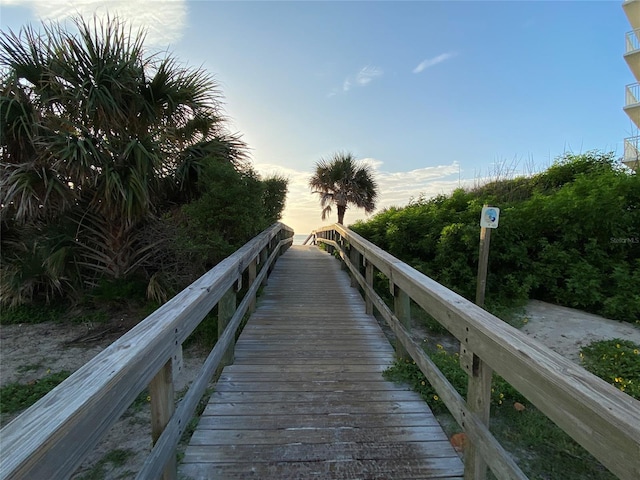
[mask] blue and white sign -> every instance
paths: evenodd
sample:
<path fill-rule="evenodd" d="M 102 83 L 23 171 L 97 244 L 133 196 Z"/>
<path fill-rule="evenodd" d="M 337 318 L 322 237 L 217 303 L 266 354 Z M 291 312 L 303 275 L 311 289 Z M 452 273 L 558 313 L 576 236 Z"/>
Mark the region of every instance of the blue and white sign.
<path fill-rule="evenodd" d="M 480 226 L 486 228 L 498 228 L 500 209 L 496 207 L 491 207 L 485 206 L 482 210 L 480 222 Z"/>

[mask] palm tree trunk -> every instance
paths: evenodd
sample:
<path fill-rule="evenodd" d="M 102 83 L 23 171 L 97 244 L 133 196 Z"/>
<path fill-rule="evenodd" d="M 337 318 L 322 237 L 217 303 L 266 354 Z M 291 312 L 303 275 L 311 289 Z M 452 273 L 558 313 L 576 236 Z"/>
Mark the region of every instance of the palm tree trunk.
<path fill-rule="evenodd" d="M 337 223 L 342 225 L 343 223 L 344 217 L 346 210 L 346 205 L 338 205 L 337 208 L 338 217 L 338 221 Z"/>

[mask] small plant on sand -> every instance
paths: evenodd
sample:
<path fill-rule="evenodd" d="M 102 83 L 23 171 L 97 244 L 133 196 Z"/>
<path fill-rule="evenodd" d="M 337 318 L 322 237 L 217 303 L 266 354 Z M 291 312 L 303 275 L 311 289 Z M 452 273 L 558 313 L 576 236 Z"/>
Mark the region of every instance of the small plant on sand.
<path fill-rule="evenodd" d="M 71 372 L 65 371 L 52 373 L 48 372 L 47 377 L 24 384 L 18 383 L 12 383 L 5 386 L 0 389 L 0 413 L 5 414 L 11 414 L 27 408 L 44 396 L 69 376 Z"/>
<path fill-rule="evenodd" d="M 491 392 L 491 422 L 490 429 L 501 444 L 518 459 L 518 463 L 529 478 L 562 478 L 566 480 L 582 480 L 586 479 L 615 480 L 614 476 L 594 458 L 542 413 L 532 405 L 516 390 L 502 378 L 494 374 Z M 601 376 L 625 392 L 633 392 L 640 382 L 640 348 L 632 343 L 620 340 L 594 343 L 583 349 L 582 358 L 586 368 Z M 444 404 L 414 361 L 396 361 L 384 374 L 387 379 L 406 383 L 423 397 L 439 420 L 444 420 L 451 425 L 453 421 Z M 448 353 L 441 344 L 434 349 L 425 349 L 434 363 L 462 396 L 466 398 L 468 377 L 460 365 L 459 353 Z M 452 432 L 460 430 L 455 427 L 449 427 Z M 495 478 L 491 473 L 488 478 Z"/>
<path fill-rule="evenodd" d="M 608 382 L 615 387 L 636 399 L 640 400 L 640 345 L 627 340 L 619 339 L 614 339 L 594 342 L 581 349 L 580 355 L 582 366 L 587 370 Z"/>
<path fill-rule="evenodd" d="M 107 476 L 108 470 L 116 468 L 123 467 L 129 459 L 134 453 L 130 451 L 122 449 L 115 449 L 110 451 L 90 469 L 81 474 L 81 476 L 77 477 L 77 480 L 104 480 Z M 130 478 L 134 475 L 133 472 L 125 472 L 121 475 L 116 478 Z"/>
<path fill-rule="evenodd" d="M 414 361 L 397 361 L 388 369 L 384 373 L 385 378 L 390 380 L 408 383 L 416 392 L 420 393 L 433 411 L 437 413 L 446 411 L 446 407 Z M 468 377 L 460 365 L 459 353 L 448 353 L 441 344 L 437 344 L 435 351 L 430 352 L 430 357 L 459 393 L 465 398 L 467 391 Z M 497 407 L 506 403 L 523 402 L 527 400 L 501 377 L 494 374 L 492 384 L 491 406 Z"/>

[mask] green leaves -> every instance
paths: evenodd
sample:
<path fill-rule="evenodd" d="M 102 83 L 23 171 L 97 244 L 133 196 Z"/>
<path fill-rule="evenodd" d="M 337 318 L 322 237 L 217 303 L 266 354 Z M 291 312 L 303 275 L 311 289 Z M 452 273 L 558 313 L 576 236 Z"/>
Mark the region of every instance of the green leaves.
<path fill-rule="evenodd" d="M 356 224 L 353 229 L 395 256 L 420 268 L 437 281 L 472 300 L 474 296 L 478 255 L 480 210 L 483 203 L 491 203 L 501 208 L 500 228 L 492 231 L 486 303 L 490 309 L 520 305 L 532 297 L 601 314 L 620 320 L 633 322 L 640 319 L 640 176 L 626 173 L 617 166 L 612 154 L 589 153 L 581 155 L 565 155 L 549 169 L 532 177 L 494 182 L 470 191 L 458 189 L 450 195 L 418 200 L 402 209 L 387 209 L 368 221 Z"/>
<path fill-rule="evenodd" d="M 368 165 L 359 163 L 355 159 L 351 153 L 337 153 L 330 159 L 321 159 L 316 164 L 316 170 L 314 174 L 309 180 L 309 185 L 313 193 L 319 194 L 322 211 L 322 220 L 326 219 L 332 210 L 332 205 L 336 205 L 338 212 L 338 223 L 343 223 L 344 215 L 349 204 L 363 209 L 368 213 L 374 212 L 377 195 L 377 185 L 374 179 L 372 170 Z"/>
<path fill-rule="evenodd" d="M 0 60 L 6 68 L 2 73 L 2 94 L 0 98 L 2 166 L 0 181 L 0 198 L 3 229 L 17 229 L 23 224 L 32 232 L 34 245 L 46 244 L 50 226 L 62 221 L 76 222 L 72 240 L 74 254 L 65 254 L 63 249 L 48 252 L 51 258 L 39 256 L 48 250 L 37 247 L 40 269 L 26 269 L 19 256 L 27 254 L 19 248 L 3 249 L 3 268 L 15 274 L 4 275 L 5 295 L 12 284 L 20 302 L 42 292 L 62 291 L 64 272 L 74 271 L 78 286 L 93 285 L 100 276 L 120 279 L 142 266 L 156 240 L 141 239 L 141 232 L 160 212 L 197 198 L 201 194 L 199 161 L 211 157 L 238 167 L 245 159 L 245 145 L 237 135 L 230 135 L 224 127 L 219 94 L 212 76 L 203 70 L 185 68 L 171 56 L 147 55 L 144 49 L 144 31 L 134 32 L 116 17 L 88 20 L 77 17 L 74 21 L 75 29 L 56 23 L 43 24 L 42 32 L 28 26 L 18 33 L 0 33 Z M 22 278 L 29 289 L 18 287 L 10 278 Z M 26 271 L 34 275 L 27 282 Z"/>
<path fill-rule="evenodd" d="M 594 342 L 582 348 L 580 355 L 582 366 L 592 373 L 598 376 L 620 390 L 635 398 L 640 400 L 640 346 L 628 340 L 618 339 L 613 339 Z"/>

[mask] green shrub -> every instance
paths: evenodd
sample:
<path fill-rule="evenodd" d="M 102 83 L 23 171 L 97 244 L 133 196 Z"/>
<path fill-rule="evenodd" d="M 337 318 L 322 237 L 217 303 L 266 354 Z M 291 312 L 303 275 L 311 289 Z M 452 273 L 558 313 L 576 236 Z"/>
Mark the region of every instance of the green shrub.
<path fill-rule="evenodd" d="M 500 227 L 492 231 L 485 305 L 488 310 L 496 314 L 522 305 L 532 297 L 629 322 L 640 320 L 640 240 L 640 175 L 627 174 L 618 167 L 612 154 L 589 152 L 581 155 L 566 154 L 546 171 L 528 178 L 500 180 L 468 191 L 458 189 L 448 196 L 442 195 L 429 199 L 419 198 L 403 208 L 387 208 L 366 222 L 356 222 L 352 229 L 396 257 L 470 300 L 474 300 L 477 273 L 480 211 L 485 202 L 501 208 Z"/>
<path fill-rule="evenodd" d="M 1 307 L 0 314 L 0 324 L 8 325 L 11 324 L 33 324 L 51 321 L 59 321 L 65 312 L 65 306 L 61 304 L 50 305 L 40 304 L 26 304 L 13 307 Z"/>
<path fill-rule="evenodd" d="M 127 278 L 105 279 L 99 282 L 98 286 L 88 294 L 99 303 L 118 302 L 124 300 L 138 302 L 144 302 L 146 298 L 146 291 L 148 280 L 140 277 L 131 277 Z"/>
<path fill-rule="evenodd" d="M 634 398 L 640 400 L 640 345 L 627 340 L 619 339 L 614 339 L 594 342 L 581 349 L 580 355 L 582 366 L 587 370 Z"/>
<path fill-rule="evenodd" d="M 438 413 L 447 411 L 446 407 L 415 362 L 408 360 L 404 361 L 396 361 L 391 367 L 384 371 L 385 378 L 393 381 L 407 383 L 412 389 L 420 394 L 434 412 Z M 430 354 L 430 358 L 438 368 L 446 377 L 460 395 L 466 397 L 468 385 L 468 376 L 460 365 L 459 353 L 449 353 L 439 344 L 436 350 Z M 492 381 L 492 388 L 491 403 L 493 407 L 498 407 L 506 403 L 525 402 L 525 398 L 501 377 L 494 373 Z"/>
<path fill-rule="evenodd" d="M 43 378 L 27 384 L 16 383 L 8 384 L 0 389 L 0 413 L 5 414 L 11 414 L 26 409 L 35 403 L 68 377 L 71 373 L 67 371 L 60 371 L 62 372 L 51 373 Z"/>
<path fill-rule="evenodd" d="M 135 453 L 131 451 L 122 449 L 114 449 L 105 454 L 103 458 L 98 461 L 94 466 L 80 476 L 77 480 L 102 480 L 106 478 L 110 468 L 111 469 L 124 466 L 127 462 Z M 133 472 L 128 471 L 123 473 L 123 476 L 117 478 L 129 478 L 134 476 Z"/>

